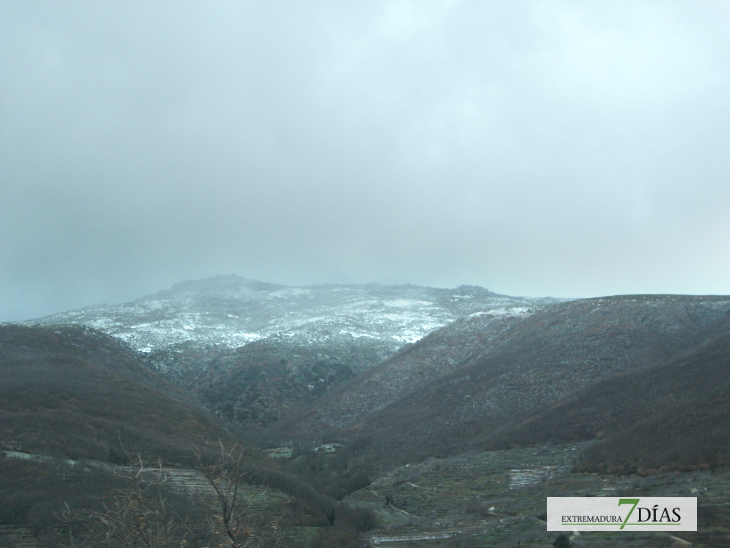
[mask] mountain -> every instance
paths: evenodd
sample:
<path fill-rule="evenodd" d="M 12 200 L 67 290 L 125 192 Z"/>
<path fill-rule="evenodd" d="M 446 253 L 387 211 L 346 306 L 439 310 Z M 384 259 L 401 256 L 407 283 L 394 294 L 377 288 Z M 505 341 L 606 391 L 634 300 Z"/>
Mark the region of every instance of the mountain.
<path fill-rule="evenodd" d="M 345 433 L 346 438 L 379 447 L 379 458 L 405 461 L 429 455 L 446 455 L 475 447 L 508 424 L 547 409 L 598 382 L 641 367 L 662 364 L 683 352 L 696 348 L 715 333 L 730 311 L 730 297 L 660 296 L 622 296 L 567 302 L 543 308 L 516 322 L 499 336 L 499 340 L 452 371 L 415 388 L 388 405 L 359 419 Z M 358 378 L 344 388 L 352 387 L 351 394 L 337 393 L 339 399 L 357 398 Z"/>
<path fill-rule="evenodd" d="M 146 361 L 166 377 L 189 389 L 212 409 L 246 428 L 266 426 L 309 404 L 346 381 L 388 358 L 405 345 L 412 344 L 436 329 L 465 316 L 484 313 L 502 315 L 559 301 L 551 298 L 537 299 L 499 295 L 477 286 L 461 286 L 455 289 L 442 289 L 416 286 L 358 285 L 330 285 L 291 287 L 264 283 L 233 276 L 218 276 L 201 280 L 180 283 L 167 290 L 122 305 L 100 305 L 39 319 L 31 323 L 38 325 L 78 324 L 89 326 L 121 339 L 146 355 Z"/>
<path fill-rule="evenodd" d="M 403 395 L 416 390 L 433 380 L 445 375 L 495 347 L 515 325 L 543 307 L 507 307 L 471 314 L 433 332 L 412 345 L 405 346 L 397 353 L 376 366 L 370 368 L 325 396 L 317 400 L 315 404 L 282 421 L 269 431 L 281 432 L 285 437 L 295 433 L 314 437 L 328 430 L 349 428 L 364 417 L 400 399 Z"/>
<path fill-rule="evenodd" d="M 124 462 L 131 456 L 177 461 L 192 454 L 208 440 L 230 439 L 231 435 L 222 424 L 188 395 L 148 369 L 135 352 L 117 339 L 83 326 L 32 327 L 2 324 L 0 328 L 0 448 L 70 459 L 90 459 L 113 462 Z"/>
<path fill-rule="evenodd" d="M 520 422 L 510 424 L 481 443 L 492 448 L 597 440 L 583 455 L 579 469 L 594 472 L 643 473 L 675 469 L 719 467 L 730 463 L 730 319 L 726 319 L 705 330 L 705 341 L 667 360 L 634 369 L 596 383 L 542 412 L 535 414 Z"/>
<path fill-rule="evenodd" d="M 216 419 L 189 396 L 150 370 L 135 351 L 116 338 L 83 326 L 34 327 L 0 324 L 0 525 L 6 528 L 0 533 L 0 545 L 17 545 L 1 533 L 14 532 L 13 526 L 30 527 L 47 532 L 62 523 L 59 517 L 77 509 L 103 511 L 100 501 L 113 502 L 110 495 L 122 487 L 121 468 L 114 472 L 112 466 L 141 462 L 190 463 L 198 449 L 204 447 L 206 441 L 229 440 L 233 437 Z M 86 461 L 106 463 L 89 466 Z M 29 529 L 23 535 L 32 537 Z"/>
<path fill-rule="evenodd" d="M 177 283 L 170 289 L 121 305 L 99 305 L 45 317 L 31 322 L 40 325 L 83 324 L 122 339 L 140 352 L 150 352 L 178 348 L 186 350 L 213 346 L 236 348 L 254 341 L 281 334 L 313 343 L 337 339 L 353 342 L 364 339 L 392 350 L 416 341 L 432 331 L 458 318 L 477 312 L 498 308 L 556 302 L 556 298 L 536 299 L 498 295 L 478 286 L 461 286 L 455 289 L 442 289 L 416 286 L 360 285 L 326 285 L 291 287 L 260 282 L 231 275 Z"/>
<path fill-rule="evenodd" d="M 205 369 L 198 374 L 181 380 L 208 408 L 246 428 L 269 425 L 288 413 L 293 413 L 364 370 L 387 357 L 389 353 L 367 340 L 357 340 L 347 343 L 335 337 L 314 344 L 305 339 L 282 336 L 274 336 L 247 344 L 240 348 L 221 352 L 211 358 Z"/>
<path fill-rule="evenodd" d="M 561 302 L 498 296 L 478 287 L 437 290 L 407 286 L 323 286 L 311 288 L 309 309 L 296 290 L 231 277 L 185 283 L 154 298 L 166 302 L 168 320 L 188 305 L 188 310 L 229 306 L 222 289 L 254 295 L 240 307 L 273 315 L 274 304 L 295 308 L 301 322 L 282 332 L 260 332 L 261 337 L 235 348 L 204 335 L 179 343 L 161 336 L 159 346 L 140 352 L 116 336 L 82 325 L 43 320 L 48 325 L 0 325 L 0 446 L 7 454 L 0 462 L 0 523 L 26 526 L 42 523 L 49 532 L 62 514 L 66 500 L 86 511 L 112 502 L 110 492 L 123 487 L 113 473 L 82 463 L 20 459 L 21 452 L 122 463 L 137 454 L 179 465 L 189 461 L 195 447 L 231 433 L 198 402 L 248 428 L 247 438 L 259 442 L 302 441 L 276 466 L 251 449 L 260 464 L 253 475 L 269 489 L 281 488 L 262 513 L 284 515 L 293 535 L 314 523 L 334 539 L 342 530 L 323 526 L 350 512 L 352 524 L 360 519 L 333 499 L 379 513 L 385 525 L 373 537 L 373 543 L 409 540 L 426 545 L 455 542 L 549 545 L 542 516 L 544 496 L 575 496 L 635 493 L 637 486 L 648 496 L 697 496 L 705 541 L 696 545 L 721 546 L 727 529 L 727 470 L 730 436 L 730 296 L 629 295 Z M 433 318 L 457 317 L 414 342 L 406 343 L 393 352 L 394 334 L 378 335 L 377 317 L 398 302 L 402 310 L 387 319 L 398 337 Z M 140 333 L 150 337 L 167 320 L 131 316 Z M 296 294 L 288 306 L 272 295 L 283 291 Z M 334 306 L 336 293 L 349 295 L 343 307 Z M 584 544 L 609 545 L 603 540 L 587 535 Z M 206 319 L 209 333 L 216 333 L 213 312 Z M 371 336 L 353 336 L 355 323 L 368 332 Z M 616 474 L 654 474 L 645 479 Z M 641 538 L 635 542 L 650 546 L 656 540 Z M 368 518 L 360 530 L 373 526 Z"/>
<path fill-rule="evenodd" d="M 91 546 L 184 546 L 194 539 L 194 545 L 218 546 L 243 545 L 249 537 L 273 543 L 280 537 L 304 537 L 304 528 L 313 526 L 326 537 L 328 525 L 361 530 L 373 527 L 372 512 L 341 504 L 283 470 L 261 452 L 240 445 L 238 438 L 183 390 L 150 371 L 137 352 L 118 339 L 84 326 L 21 326 L 0 324 L 0 546 Z"/>

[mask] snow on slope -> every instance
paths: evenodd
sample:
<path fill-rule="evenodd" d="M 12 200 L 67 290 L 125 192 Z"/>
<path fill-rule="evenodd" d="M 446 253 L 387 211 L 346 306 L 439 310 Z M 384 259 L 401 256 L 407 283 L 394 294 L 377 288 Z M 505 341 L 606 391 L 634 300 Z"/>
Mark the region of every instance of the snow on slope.
<path fill-rule="evenodd" d="M 182 345 L 195 347 L 215 345 L 234 348 L 274 335 L 284 335 L 313 342 L 342 338 L 371 339 L 395 348 L 414 342 L 438 328 L 460 317 L 490 311 L 506 313 L 516 309 L 527 312 L 532 306 L 556 301 L 552 299 L 532 299 L 499 295 L 477 286 L 461 286 L 455 289 L 443 289 L 406 285 L 402 286 L 368 285 L 329 285 L 290 287 L 259 282 L 235 276 L 218 276 L 199 280 L 179 283 L 167 290 L 124 304 L 94 306 L 42 318 L 30 323 L 49 324 L 75 323 L 87 325 L 122 339 L 138 350 L 149 352 Z"/>

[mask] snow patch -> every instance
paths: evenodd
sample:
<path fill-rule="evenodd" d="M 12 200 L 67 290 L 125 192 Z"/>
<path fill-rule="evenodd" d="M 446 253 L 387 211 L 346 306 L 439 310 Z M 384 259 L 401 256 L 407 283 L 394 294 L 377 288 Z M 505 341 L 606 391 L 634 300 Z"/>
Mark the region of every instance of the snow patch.
<path fill-rule="evenodd" d="M 471 318 L 486 316 L 494 317 L 513 316 L 526 316 L 532 314 L 535 310 L 531 307 L 503 307 L 472 313 L 466 317 Z"/>
<path fill-rule="evenodd" d="M 311 289 L 303 288 L 293 287 L 275 291 L 269 294 L 270 297 L 279 298 L 288 298 L 296 296 L 309 295 L 312 293 Z"/>
<path fill-rule="evenodd" d="M 408 299 L 397 299 L 395 300 L 383 301 L 384 305 L 389 307 L 406 308 L 418 307 L 433 306 L 433 303 L 425 301 L 421 301 Z"/>
<path fill-rule="evenodd" d="M 456 291 L 412 286 L 344 286 L 276 287 L 271 290 L 213 290 L 203 282 L 196 292 L 196 282 L 190 282 L 183 292 L 165 292 L 120 305 L 100 305 L 56 315 L 33 322 L 47 325 L 67 323 L 85 324 L 117 337 L 144 353 L 181 345 L 238 347 L 272 336 L 292 338 L 318 343 L 336 338 L 367 339 L 393 346 L 416 342 L 428 334 L 461 317 L 492 316 L 522 316 L 532 313 L 531 300 L 526 298 L 486 295 L 459 295 Z"/>

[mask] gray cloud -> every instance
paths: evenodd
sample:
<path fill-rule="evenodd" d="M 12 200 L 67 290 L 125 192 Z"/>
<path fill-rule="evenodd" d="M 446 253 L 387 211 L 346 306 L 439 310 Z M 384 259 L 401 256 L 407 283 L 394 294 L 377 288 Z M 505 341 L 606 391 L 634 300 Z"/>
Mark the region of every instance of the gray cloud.
<path fill-rule="evenodd" d="M 125 301 L 188 278 L 227 273 L 290 284 L 373 281 L 451 286 L 470 282 L 509 294 L 583 296 L 633 292 L 729 293 L 730 252 L 730 123 L 729 4 L 725 2 L 427 1 L 373 2 L 2 3 L 0 11 L 0 321 L 22 319 L 98 302 Z"/>

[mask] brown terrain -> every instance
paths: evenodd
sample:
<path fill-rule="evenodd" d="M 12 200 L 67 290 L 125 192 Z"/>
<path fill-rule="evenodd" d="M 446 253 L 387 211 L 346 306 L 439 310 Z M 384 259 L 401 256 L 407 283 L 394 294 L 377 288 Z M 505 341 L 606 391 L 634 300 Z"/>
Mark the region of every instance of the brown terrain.
<path fill-rule="evenodd" d="M 397 446 L 399 459 L 421 458 L 427 455 L 447 455 L 471 447 L 513 422 L 546 410 L 602 380 L 636 369 L 662 364 L 697 347 L 720 330 L 730 308 L 728 297 L 620 296 L 570 302 L 549 306 L 519 320 L 503 319 L 502 327 L 484 346 L 472 342 L 479 336 L 477 331 L 463 338 L 463 331 L 449 326 L 422 340 L 419 344 L 350 382 L 323 400 L 323 405 L 298 418 L 283 421 L 281 428 L 291 435 L 313 424 L 353 424 L 340 434 L 347 439 L 361 439 L 384 445 L 381 454 L 391 455 L 387 447 Z M 406 379 L 395 385 L 404 395 L 379 409 L 381 403 L 397 396 L 387 383 L 373 382 L 384 370 L 390 379 Z M 420 358 L 426 370 L 426 382 L 419 382 L 420 368 L 412 366 L 419 350 L 425 351 Z M 348 415 L 341 419 L 347 401 L 354 401 L 355 421 Z M 357 403 L 375 401 L 373 413 L 364 414 Z M 454 348 L 463 349 L 464 363 L 459 363 L 459 354 Z M 437 377 L 432 372 L 437 368 L 446 373 Z"/>

